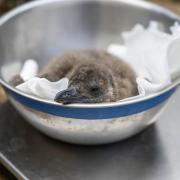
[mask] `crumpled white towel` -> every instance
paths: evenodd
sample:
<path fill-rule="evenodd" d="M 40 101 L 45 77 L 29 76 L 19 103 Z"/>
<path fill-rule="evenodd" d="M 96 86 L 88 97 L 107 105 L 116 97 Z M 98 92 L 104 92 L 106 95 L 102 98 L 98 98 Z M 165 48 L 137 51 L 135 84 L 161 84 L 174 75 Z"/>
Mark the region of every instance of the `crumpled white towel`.
<path fill-rule="evenodd" d="M 157 22 L 150 22 L 149 28 L 145 28 L 141 25 L 137 24 L 131 31 L 122 33 L 122 36 L 124 40 L 124 45 L 116 44 L 112 44 L 109 46 L 107 51 L 121 58 L 125 61 L 130 64 L 137 74 L 137 83 L 139 92 L 138 96 L 128 98 L 123 100 L 132 99 L 156 92 L 164 88 L 171 83 L 171 77 L 175 77 L 180 71 L 180 26 L 177 22 L 170 28 L 171 34 L 168 34 L 159 30 Z M 26 62 L 20 74 L 26 82 L 16 87 L 26 93 L 40 97 L 45 99 L 54 100 L 55 95 L 59 92 L 67 89 L 69 80 L 66 77 L 56 82 L 51 82 L 46 79 L 42 78 L 34 77 L 37 72 L 37 62 Z M 36 71 L 30 71 L 34 68 L 31 67 L 35 67 Z"/>
<path fill-rule="evenodd" d="M 18 89 L 28 94 L 34 95 L 38 97 L 50 100 L 54 100 L 55 97 L 57 93 L 66 89 L 67 89 L 68 85 L 68 81 L 70 81 L 66 78 L 63 78 L 56 82 L 51 82 L 45 78 L 33 77 L 27 81 L 15 87 Z"/>
<path fill-rule="evenodd" d="M 153 21 L 154 22 L 150 22 L 149 26 L 146 30 L 143 25 L 137 24 L 131 31 L 122 33 L 122 36 L 124 41 L 124 45 L 116 44 L 111 44 L 108 48 L 108 52 L 113 54 L 121 58 L 129 64 L 135 71 L 137 75 L 137 79 L 136 79 L 138 87 L 139 93 L 142 96 L 156 92 L 164 88 L 171 83 L 171 77 L 175 76 L 180 70 L 180 26 L 177 22 L 170 28 L 171 34 L 168 34 L 159 30 L 158 27 L 158 23 Z"/>
<path fill-rule="evenodd" d="M 37 75 L 38 71 L 38 65 L 36 61 L 31 59 L 32 60 L 26 60 L 20 73 L 20 75 L 25 82 L 15 87 L 18 89 L 28 94 L 32 95 L 49 100 L 54 100 L 55 97 L 57 93 L 66 89 L 67 89 L 69 80 L 67 78 L 63 78 L 56 82 L 51 82 L 48 80 L 44 78 L 34 77 Z"/>
<path fill-rule="evenodd" d="M 25 61 L 21 70 L 20 75 L 23 79 L 25 81 L 26 81 L 36 76 L 38 72 L 39 68 L 39 67 L 38 63 L 34 60 L 33 59 L 29 59 Z"/>

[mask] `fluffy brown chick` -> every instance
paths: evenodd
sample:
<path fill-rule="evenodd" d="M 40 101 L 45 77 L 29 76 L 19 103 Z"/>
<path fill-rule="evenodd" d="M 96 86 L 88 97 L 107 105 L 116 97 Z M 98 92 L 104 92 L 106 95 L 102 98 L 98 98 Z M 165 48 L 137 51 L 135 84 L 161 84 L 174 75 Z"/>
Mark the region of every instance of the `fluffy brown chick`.
<path fill-rule="evenodd" d="M 137 92 L 136 76 L 134 72 L 130 66 L 118 58 L 104 51 L 88 50 L 90 51 L 85 51 L 69 52 L 61 55 L 57 57 L 53 60 L 49 62 L 45 68 L 41 71 L 39 76 L 46 78 L 51 81 L 57 81 L 62 78 L 66 76 L 69 80 L 69 86 L 67 90 L 60 92 L 56 95 L 55 101 L 60 102 L 65 104 L 74 103 L 93 103 L 112 102 L 133 96 L 138 94 L 138 90 Z"/>
<path fill-rule="evenodd" d="M 65 77 L 69 78 L 69 85 L 67 90 L 60 92 L 56 95 L 55 101 L 60 102 L 65 104 L 74 103 L 91 103 L 112 102 L 116 101 L 133 96 L 138 95 L 136 80 L 135 82 L 136 76 L 134 72 L 130 66 L 123 61 L 116 57 L 104 51 L 89 50 L 85 51 L 68 52 L 63 54 L 51 60 L 39 74 L 39 77 L 46 78 L 53 82 Z M 21 75 L 16 75 L 10 82 L 11 85 L 16 86 L 24 82 L 20 76 Z"/>

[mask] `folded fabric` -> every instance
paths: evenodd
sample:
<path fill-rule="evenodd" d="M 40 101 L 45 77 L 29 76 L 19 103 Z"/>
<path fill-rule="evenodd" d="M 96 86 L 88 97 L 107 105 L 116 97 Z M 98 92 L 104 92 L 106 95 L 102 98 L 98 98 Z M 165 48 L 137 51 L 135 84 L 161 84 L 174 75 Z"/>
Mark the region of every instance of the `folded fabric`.
<path fill-rule="evenodd" d="M 136 79 L 139 92 L 138 96 L 128 98 L 123 100 L 128 100 L 141 97 L 161 90 L 170 84 L 173 78 L 180 74 L 180 26 L 177 22 L 170 28 L 171 34 L 166 33 L 158 29 L 158 22 L 150 22 L 149 26 L 146 29 L 143 25 L 137 24 L 131 31 L 122 33 L 124 44 L 113 44 L 109 45 L 107 51 L 120 58 L 127 62 L 135 71 L 137 75 L 137 79 Z M 67 89 L 69 80 L 66 78 L 61 79 L 56 82 L 51 82 L 43 78 L 33 77 L 37 75 L 38 65 L 34 60 L 28 60 L 24 65 L 20 75 L 26 81 L 22 84 L 17 86 L 17 88 L 26 93 L 45 99 L 54 100 L 56 94 L 61 91 Z"/>
<path fill-rule="evenodd" d="M 45 78 L 33 77 L 27 81 L 15 87 L 18 89 L 28 94 L 34 95 L 41 98 L 50 100 L 54 100 L 55 96 L 57 93 L 66 89 L 67 89 L 68 85 L 68 81 L 70 81 L 66 78 L 63 78 L 56 82 L 51 82 Z"/>
<path fill-rule="evenodd" d="M 29 59 L 25 61 L 23 65 L 22 69 L 20 73 L 20 76 L 24 79 L 22 80 L 26 81 L 36 76 L 38 72 L 39 68 L 39 67 L 38 63 L 34 60 L 33 59 Z"/>
<path fill-rule="evenodd" d="M 25 61 L 25 62 L 20 73 L 21 78 L 25 81 L 25 82 L 15 87 L 18 89 L 28 94 L 32 95 L 49 100 L 54 100 L 55 96 L 57 93 L 66 89 L 67 89 L 69 80 L 66 78 L 60 79 L 59 81 L 55 82 L 51 82 L 48 80 L 44 78 L 34 77 L 37 75 L 39 67 L 36 61 L 31 59 L 29 59 Z"/>
<path fill-rule="evenodd" d="M 144 96 L 145 95 L 153 93 L 161 90 L 171 83 L 171 77 L 175 77 L 178 73 L 180 69 L 180 26 L 177 22 L 170 28 L 171 34 L 166 33 L 159 30 L 157 22 L 150 22 L 149 26 L 146 30 L 141 24 L 136 25 L 131 31 L 122 33 L 122 36 L 124 41 L 124 45 L 118 44 L 111 44 L 108 48 L 108 52 L 122 59 L 128 63 L 135 71 L 137 75 L 136 81 L 138 86 L 139 94 Z"/>

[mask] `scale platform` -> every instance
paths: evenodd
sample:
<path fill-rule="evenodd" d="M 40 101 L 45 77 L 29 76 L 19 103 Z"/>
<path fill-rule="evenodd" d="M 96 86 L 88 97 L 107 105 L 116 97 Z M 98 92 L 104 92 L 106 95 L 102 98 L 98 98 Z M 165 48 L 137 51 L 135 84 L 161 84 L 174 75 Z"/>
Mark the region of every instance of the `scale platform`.
<path fill-rule="evenodd" d="M 19 179 L 42 180 L 133 180 L 180 180 L 180 95 L 180 91 L 178 91 L 172 98 L 165 112 L 159 117 L 159 121 L 155 124 L 151 126 L 141 133 L 127 140 L 112 144 L 99 146 L 81 146 L 64 143 L 50 138 L 42 134 L 26 122 L 16 111 L 9 102 L 0 105 L 0 162 Z"/>

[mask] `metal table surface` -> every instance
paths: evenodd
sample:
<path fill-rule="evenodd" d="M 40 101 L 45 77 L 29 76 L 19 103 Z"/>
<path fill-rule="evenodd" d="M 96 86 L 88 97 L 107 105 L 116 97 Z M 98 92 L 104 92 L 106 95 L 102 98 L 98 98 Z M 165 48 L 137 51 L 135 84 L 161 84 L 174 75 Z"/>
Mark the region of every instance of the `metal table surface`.
<path fill-rule="evenodd" d="M 26 122 L 24 120 L 14 109 L 8 102 L 0 106 L 0 160 L 14 175 L 20 179 L 45 180 L 96 180 L 179 180 L 180 178 L 180 107 L 180 89 L 171 100 L 165 112 L 159 117 L 159 121 L 155 124 L 151 126 L 141 133 L 127 140 L 109 145 L 97 146 L 81 146 L 68 144 L 51 139 L 39 132 Z"/>

